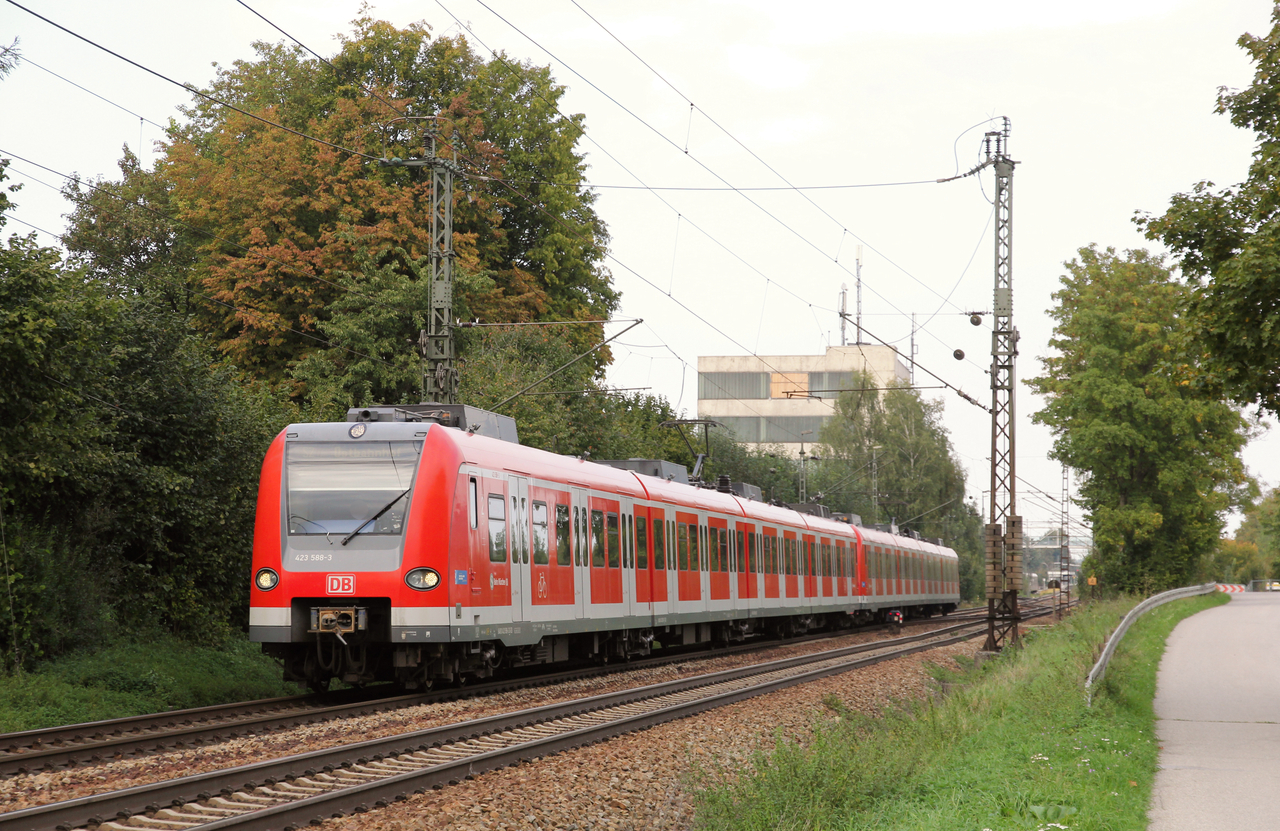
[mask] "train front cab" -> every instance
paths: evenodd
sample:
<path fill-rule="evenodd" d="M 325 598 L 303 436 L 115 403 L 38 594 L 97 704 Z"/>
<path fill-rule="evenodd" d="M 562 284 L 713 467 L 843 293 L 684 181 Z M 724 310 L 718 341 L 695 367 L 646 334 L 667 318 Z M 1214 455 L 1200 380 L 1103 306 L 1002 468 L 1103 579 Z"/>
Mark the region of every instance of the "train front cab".
<path fill-rule="evenodd" d="M 358 683 L 393 674 L 393 643 L 429 642 L 448 637 L 444 553 L 447 548 L 452 500 L 435 498 L 452 490 L 459 461 L 452 443 L 431 435 L 445 429 L 422 423 L 376 422 L 292 424 L 275 439 L 264 460 L 257 508 L 250 607 L 250 638 L 283 664 L 286 678 L 322 687 L 331 676 Z"/>

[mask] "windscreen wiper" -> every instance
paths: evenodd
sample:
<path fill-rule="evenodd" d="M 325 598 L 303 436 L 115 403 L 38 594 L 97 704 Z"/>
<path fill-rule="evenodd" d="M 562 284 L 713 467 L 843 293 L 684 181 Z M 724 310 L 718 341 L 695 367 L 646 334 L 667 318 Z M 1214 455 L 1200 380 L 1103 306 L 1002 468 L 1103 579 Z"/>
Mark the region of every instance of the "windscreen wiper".
<path fill-rule="evenodd" d="M 364 521 L 340 542 L 343 546 L 347 545 L 349 541 L 362 531 L 365 527 L 379 518 L 393 506 L 410 492 L 412 485 L 396 497 L 385 505 L 376 513 Z"/>

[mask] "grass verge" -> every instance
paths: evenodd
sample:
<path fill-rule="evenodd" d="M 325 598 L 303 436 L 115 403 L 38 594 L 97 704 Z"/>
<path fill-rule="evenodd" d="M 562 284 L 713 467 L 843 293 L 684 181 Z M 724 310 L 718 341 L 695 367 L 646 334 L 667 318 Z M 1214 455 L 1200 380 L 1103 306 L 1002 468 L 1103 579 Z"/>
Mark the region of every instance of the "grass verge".
<path fill-rule="evenodd" d="M 780 742 L 772 753 L 756 758 L 751 773 L 703 772 L 698 827 L 720 831 L 858 831 L 963 829 L 1009 831 L 1070 827 L 1074 831 L 1138 831 L 1147 827 L 1146 812 L 1157 763 L 1153 706 L 1156 670 L 1167 637 L 1179 620 L 1228 600 L 1218 593 L 1166 604 L 1140 618 L 1124 639 L 1090 708 L 1084 704 L 1083 681 L 1102 645 L 1134 601 L 1098 602 L 1054 627 L 1030 631 L 1019 648 L 978 666 L 941 673 L 965 685 L 940 702 L 905 704 L 877 719 L 846 711 L 837 700 L 825 702 L 836 718 L 824 717 L 808 747 Z"/>
<path fill-rule="evenodd" d="M 10 732 L 260 698 L 297 694 L 298 686 L 282 682 L 279 666 L 261 653 L 259 645 L 235 641 L 220 647 L 195 646 L 166 636 L 150 636 L 143 642 L 121 643 L 51 661 L 21 675 L 0 676 L 0 732 Z"/>

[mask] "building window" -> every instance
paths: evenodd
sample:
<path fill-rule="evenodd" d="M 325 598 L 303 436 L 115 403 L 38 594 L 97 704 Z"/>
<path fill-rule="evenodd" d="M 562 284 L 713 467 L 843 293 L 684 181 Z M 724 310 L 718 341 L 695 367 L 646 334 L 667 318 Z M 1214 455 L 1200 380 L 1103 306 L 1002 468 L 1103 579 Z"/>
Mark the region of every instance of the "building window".
<path fill-rule="evenodd" d="M 770 397 L 769 391 L 770 373 L 752 372 L 709 372 L 699 374 L 699 386 L 698 395 L 699 399 L 762 399 Z"/>
<path fill-rule="evenodd" d="M 771 373 L 770 398 L 776 399 L 799 398 L 808 397 L 809 383 L 809 373 Z"/>

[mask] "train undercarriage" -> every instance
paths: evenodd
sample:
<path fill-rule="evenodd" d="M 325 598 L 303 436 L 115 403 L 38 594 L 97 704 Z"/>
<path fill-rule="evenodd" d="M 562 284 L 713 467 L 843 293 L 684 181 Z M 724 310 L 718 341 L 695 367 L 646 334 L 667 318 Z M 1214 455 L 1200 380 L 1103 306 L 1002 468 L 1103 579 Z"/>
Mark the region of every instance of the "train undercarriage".
<path fill-rule="evenodd" d="M 395 681 L 407 689 L 427 689 L 438 686 L 462 685 L 537 666 L 570 666 L 633 660 L 671 649 L 692 650 L 742 643 L 755 638 L 786 638 L 894 621 L 894 611 L 907 618 L 925 618 L 954 611 L 955 604 L 923 604 L 879 609 L 750 618 L 655 627 L 546 636 L 534 645 L 509 646 L 496 639 L 468 642 L 400 644 L 391 642 L 376 610 L 361 622 L 359 614 L 343 617 L 349 610 L 312 608 L 311 625 L 304 638 L 288 643 L 263 643 L 263 652 L 281 663 L 286 681 L 300 682 L 316 690 L 326 689 L 334 678 L 353 685 Z"/>

